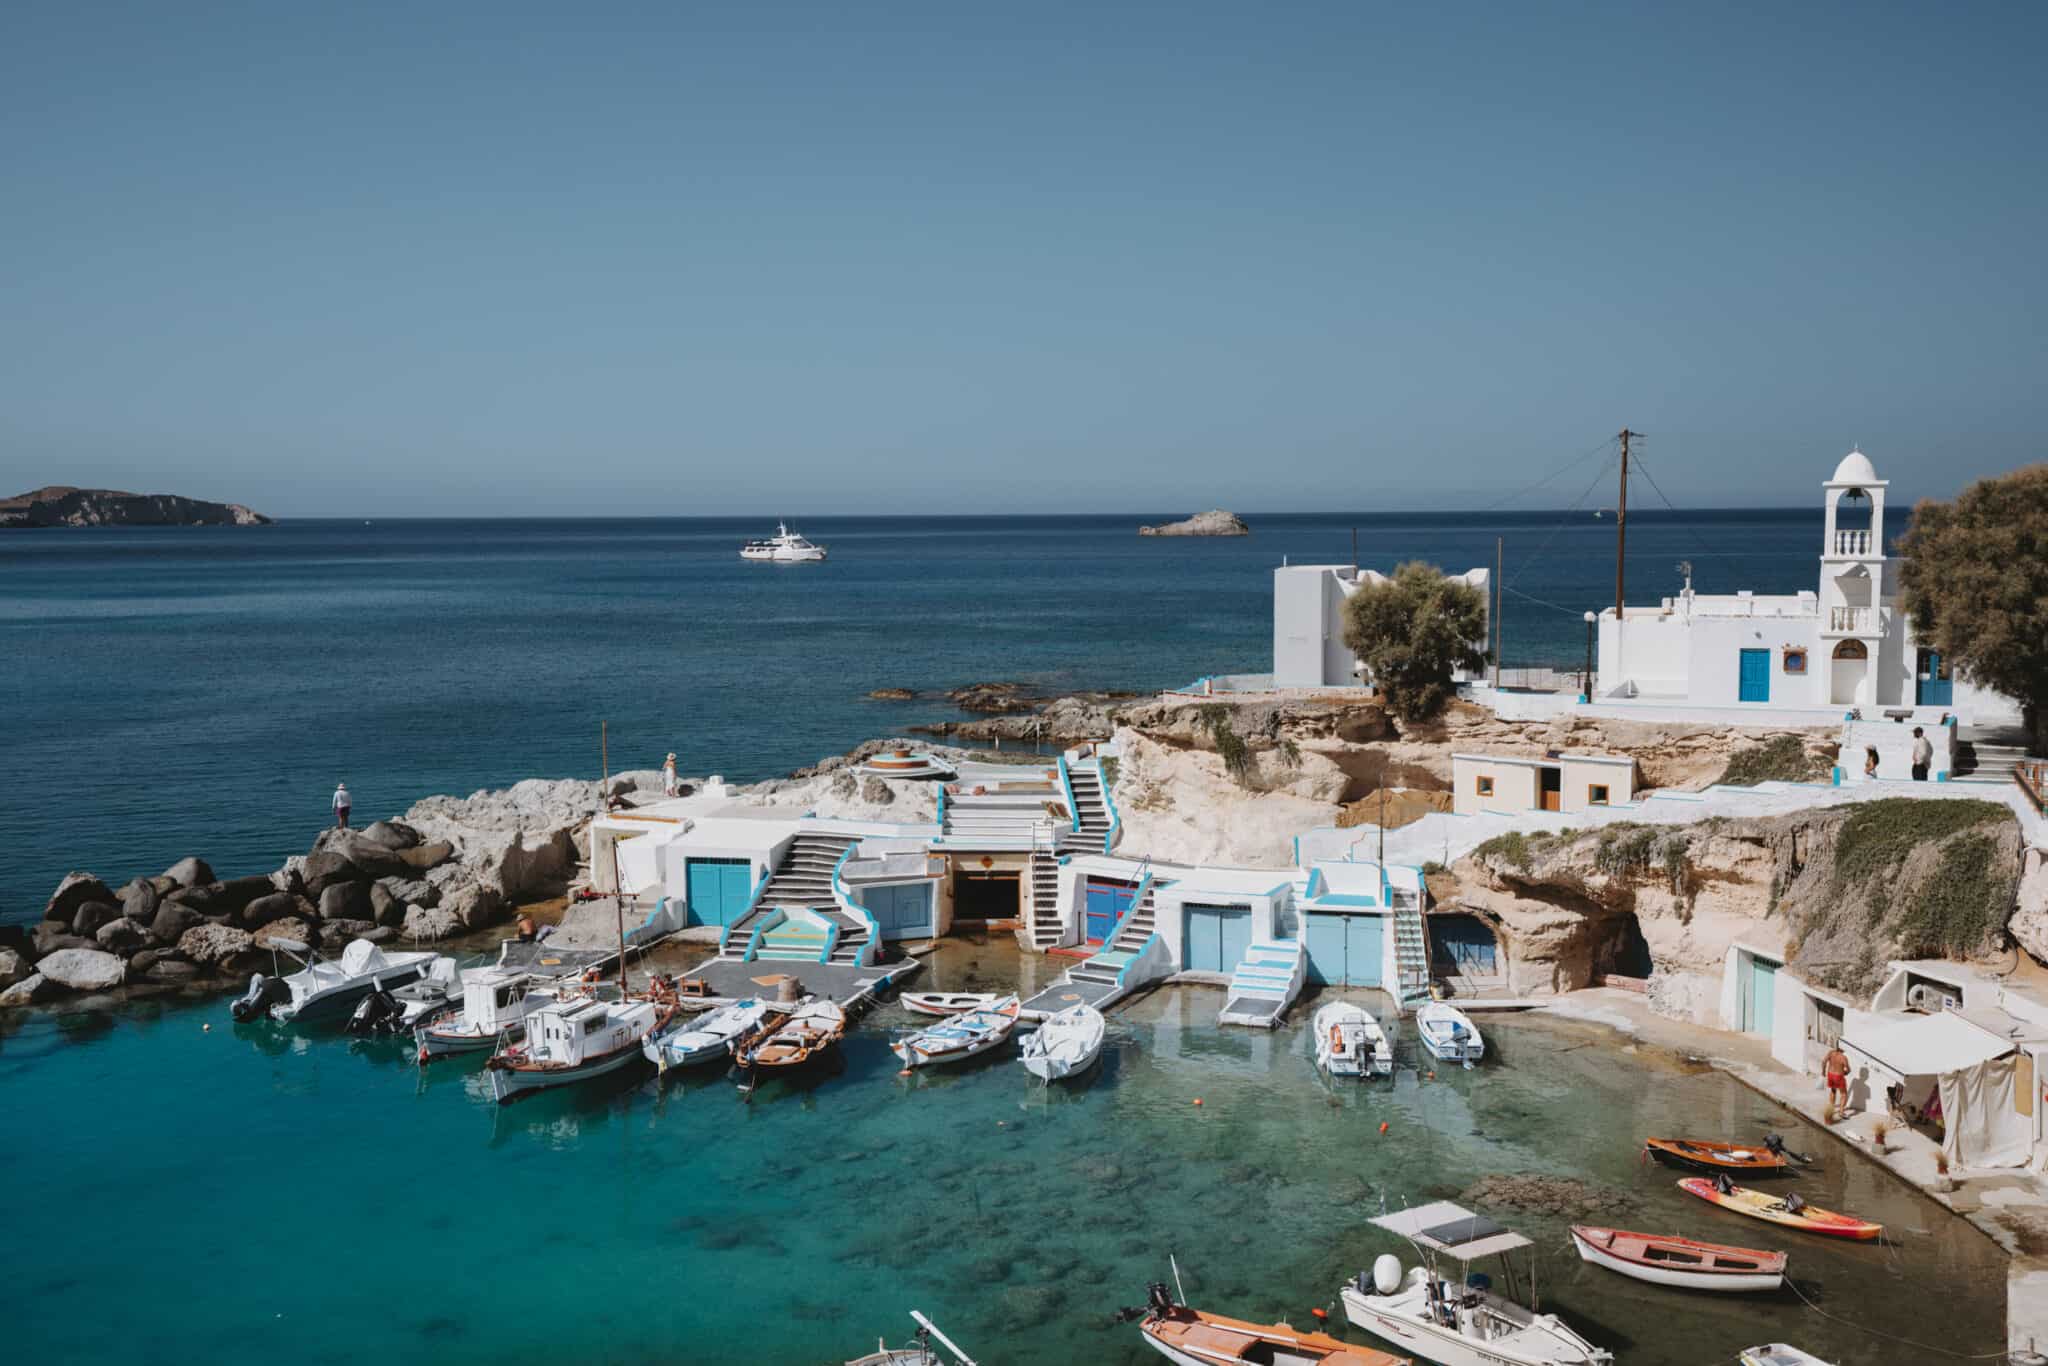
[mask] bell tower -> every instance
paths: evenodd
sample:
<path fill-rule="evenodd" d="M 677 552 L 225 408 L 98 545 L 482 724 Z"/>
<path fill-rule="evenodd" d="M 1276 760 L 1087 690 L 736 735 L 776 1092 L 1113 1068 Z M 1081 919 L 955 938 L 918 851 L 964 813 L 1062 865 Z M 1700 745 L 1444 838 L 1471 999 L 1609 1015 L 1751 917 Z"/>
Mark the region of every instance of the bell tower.
<path fill-rule="evenodd" d="M 1858 450 L 1852 450 L 1838 465 L 1832 477 L 1824 483 L 1825 511 L 1819 594 L 1819 633 L 1822 697 L 1833 705 L 1875 707 L 1878 655 L 1891 609 L 1885 599 L 1884 501 L 1888 481 L 1879 479 L 1870 460 Z"/>

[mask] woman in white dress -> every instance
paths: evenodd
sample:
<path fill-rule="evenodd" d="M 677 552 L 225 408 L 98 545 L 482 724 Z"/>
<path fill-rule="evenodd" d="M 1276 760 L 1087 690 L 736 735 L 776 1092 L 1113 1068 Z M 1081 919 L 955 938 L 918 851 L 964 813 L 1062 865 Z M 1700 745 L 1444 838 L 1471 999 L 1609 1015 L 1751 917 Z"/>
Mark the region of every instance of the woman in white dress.
<path fill-rule="evenodd" d="M 661 767 L 664 795 L 672 798 L 677 795 L 678 783 L 676 764 L 677 760 L 675 752 L 669 752 Z"/>

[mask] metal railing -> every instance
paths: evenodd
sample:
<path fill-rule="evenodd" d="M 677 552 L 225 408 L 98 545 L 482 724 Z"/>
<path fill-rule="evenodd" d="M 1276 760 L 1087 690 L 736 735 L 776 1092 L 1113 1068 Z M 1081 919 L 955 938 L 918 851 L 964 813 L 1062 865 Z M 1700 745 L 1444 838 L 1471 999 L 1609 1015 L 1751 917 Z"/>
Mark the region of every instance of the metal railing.
<path fill-rule="evenodd" d="M 2015 763 L 2013 771 L 2014 780 L 2037 812 L 2048 816 L 2048 761 L 2032 760 L 2022 760 Z"/>

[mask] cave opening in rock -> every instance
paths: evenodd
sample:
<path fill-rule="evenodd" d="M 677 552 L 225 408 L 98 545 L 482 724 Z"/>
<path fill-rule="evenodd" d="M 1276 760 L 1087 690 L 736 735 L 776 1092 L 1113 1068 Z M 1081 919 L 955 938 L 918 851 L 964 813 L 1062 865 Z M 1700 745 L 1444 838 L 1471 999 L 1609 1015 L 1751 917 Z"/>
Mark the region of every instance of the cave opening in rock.
<path fill-rule="evenodd" d="M 1599 973 L 1641 979 L 1648 979 L 1655 970 L 1650 949 L 1637 918 L 1633 913 L 1622 917 L 1607 938 L 1596 959 L 1595 970 Z"/>

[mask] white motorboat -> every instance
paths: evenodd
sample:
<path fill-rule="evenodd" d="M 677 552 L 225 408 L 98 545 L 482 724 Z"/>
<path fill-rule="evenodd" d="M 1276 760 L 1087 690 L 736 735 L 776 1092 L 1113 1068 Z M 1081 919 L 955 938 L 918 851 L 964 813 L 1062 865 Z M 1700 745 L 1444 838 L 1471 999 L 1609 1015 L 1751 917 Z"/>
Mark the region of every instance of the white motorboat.
<path fill-rule="evenodd" d="M 903 993 L 899 998 L 902 1005 L 911 1012 L 928 1016 L 945 1017 L 972 1010 L 988 1009 L 1005 998 L 1002 993 L 961 993 L 926 992 L 922 993 Z"/>
<path fill-rule="evenodd" d="M 1370 1011 L 1351 1002 L 1336 1001 L 1324 1005 L 1316 1011 L 1312 1025 L 1317 1065 L 1331 1076 L 1364 1078 L 1390 1075 L 1393 1067 L 1392 1050 L 1384 1032 Z"/>
<path fill-rule="evenodd" d="M 1828 1361 L 1800 1349 L 1783 1343 L 1772 1343 L 1743 1349 L 1738 1357 L 1742 1366 L 1832 1366 Z"/>
<path fill-rule="evenodd" d="M 1597 1366 L 1614 1361 L 1611 1353 L 1594 1346 L 1556 1316 L 1520 1304 L 1510 1253 L 1533 1246 L 1528 1239 L 1453 1203 L 1438 1202 L 1372 1219 L 1373 1224 L 1407 1238 L 1425 1261 L 1403 1274 L 1401 1259 L 1390 1254 L 1379 1257 L 1370 1273 L 1362 1273 L 1342 1286 L 1339 1294 L 1350 1322 L 1425 1360 L 1444 1366 Z M 1495 1293 L 1487 1276 L 1470 1274 L 1471 1262 L 1498 1257 L 1510 1294 Z M 1440 1261 L 1456 1264 L 1457 1280 L 1446 1279 L 1438 1270 Z M 1530 1300 L 1535 1306 L 1535 1257 L 1529 1258 Z"/>
<path fill-rule="evenodd" d="M 1468 1069 L 1485 1056 L 1484 1035 L 1465 1013 L 1445 1002 L 1431 1001 L 1418 1006 L 1414 1016 L 1418 1034 L 1424 1047 L 1440 1061 L 1458 1063 Z"/>
<path fill-rule="evenodd" d="M 642 1000 L 610 1001 L 581 996 L 552 1002 L 531 1013 L 527 1020 L 527 1038 L 523 1044 L 502 1046 L 486 1063 L 495 1099 L 502 1104 L 532 1091 L 590 1080 L 642 1059 L 640 1044 L 649 1034 L 666 1025 L 676 1011 L 673 1003 Z"/>
<path fill-rule="evenodd" d="M 919 1327 L 910 1344 L 900 1348 L 891 1348 L 880 1342 L 876 1351 L 848 1362 L 845 1366 L 945 1366 L 945 1361 L 931 1345 L 934 1339 L 948 1350 L 961 1366 L 977 1366 L 974 1361 L 921 1312 L 912 1310 L 910 1315 Z"/>
<path fill-rule="evenodd" d="M 741 552 L 741 558 L 752 561 L 786 563 L 820 561 L 827 559 L 826 549 L 793 532 L 783 523 L 778 523 L 778 533 L 771 538 L 746 542 Z"/>
<path fill-rule="evenodd" d="M 1100 1011 L 1084 1002 L 1066 1008 L 1046 1018 L 1035 1031 L 1025 1038 L 1020 1048 L 1021 1060 L 1026 1070 L 1046 1083 L 1080 1074 L 1092 1065 L 1100 1055 L 1104 1044 L 1106 1024 Z"/>
<path fill-rule="evenodd" d="M 964 1012 L 899 1039 L 891 1047 L 907 1069 L 957 1063 L 990 1051 L 1007 1041 L 1018 1023 L 1020 999 L 1012 993 L 990 1007 Z"/>
<path fill-rule="evenodd" d="M 459 998 L 459 967 L 455 958 L 442 954 L 434 958 L 420 977 L 411 983 L 394 989 L 377 988 L 362 998 L 345 1027 L 348 1033 L 363 1035 L 411 1033 L 421 1022 L 451 1010 Z"/>
<path fill-rule="evenodd" d="M 514 1041 L 525 1034 L 527 1016 L 555 1000 L 552 987 L 526 970 L 492 966 L 463 970 L 460 1003 L 456 1010 L 421 1022 L 413 1031 L 421 1064 L 437 1057 L 489 1049 L 504 1041 Z"/>
<path fill-rule="evenodd" d="M 694 1019 L 685 1027 L 679 1024 L 662 1033 L 651 1035 L 642 1042 L 642 1053 L 664 1071 L 672 1067 L 689 1067 L 716 1060 L 729 1061 L 733 1041 L 756 1031 L 771 1029 L 788 1017 L 789 1009 L 750 997 L 712 1010 Z"/>
<path fill-rule="evenodd" d="M 424 951 L 385 953 L 379 946 L 361 938 L 350 942 L 337 960 L 324 959 L 302 942 L 274 938 L 269 946 L 303 964 L 299 971 L 269 978 L 255 973 L 244 996 L 232 1004 L 231 1012 L 237 1021 L 253 1020 L 266 1013 L 275 1020 L 310 1023 L 347 1014 L 364 997 L 377 989 L 390 990 L 419 981 L 439 955 Z"/>
<path fill-rule="evenodd" d="M 1115 1322 L 1137 1321 L 1145 1344 L 1177 1366 L 1233 1366 L 1237 1363 L 1275 1363 L 1281 1366 L 1412 1366 L 1408 1359 L 1365 1347 L 1355 1346 L 1319 1332 L 1297 1330 L 1287 1323 L 1261 1324 L 1197 1310 L 1177 1301 L 1164 1282 L 1148 1286 L 1147 1305 L 1119 1310 Z"/>

